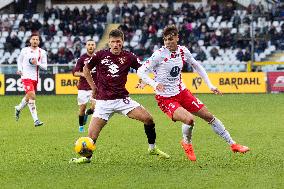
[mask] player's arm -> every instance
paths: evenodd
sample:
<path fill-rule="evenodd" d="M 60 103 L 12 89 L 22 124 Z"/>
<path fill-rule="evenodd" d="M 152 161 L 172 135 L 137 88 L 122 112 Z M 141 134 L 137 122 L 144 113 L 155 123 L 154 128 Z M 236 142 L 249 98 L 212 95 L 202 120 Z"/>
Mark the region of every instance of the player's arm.
<path fill-rule="evenodd" d="M 217 87 L 212 84 L 208 76 L 208 75 L 203 67 L 199 62 L 195 60 L 191 54 L 188 49 L 185 49 L 185 55 L 188 61 L 187 61 L 196 71 L 203 79 L 212 92 L 214 92 L 216 94 L 222 95 L 222 94 L 218 89 Z"/>
<path fill-rule="evenodd" d="M 94 55 L 83 68 L 83 72 L 84 76 L 86 79 L 93 92 L 93 96 L 95 95 L 96 91 L 96 86 L 94 82 L 91 74 L 91 70 L 95 67 L 95 60 L 94 56 L 97 56 L 95 55 Z"/>
<path fill-rule="evenodd" d="M 17 68 L 18 66 L 17 70 L 17 74 L 22 75 L 23 67 L 23 63 L 22 65 L 24 57 L 24 52 L 23 51 L 25 50 L 22 49 L 19 56 L 17 60 Z"/>
<path fill-rule="evenodd" d="M 37 64 L 41 69 L 46 70 L 47 70 L 47 58 L 46 51 L 43 51 L 42 53 L 42 57 L 41 61 L 37 62 Z"/>
<path fill-rule="evenodd" d="M 82 61 L 79 57 L 79 59 L 77 59 L 75 66 L 72 71 L 73 76 L 78 77 L 84 77 L 84 73 L 80 71 L 82 66 Z"/>
<path fill-rule="evenodd" d="M 153 72 L 153 68 L 158 64 L 159 60 L 157 53 L 155 53 L 143 64 L 142 65 L 137 71 L 137 75 L 147 84 L 151 86 L 155 89 L 157 89 L 157 86 L 160 84 L 156 82 L 149 76 L 149 73 Z"/>

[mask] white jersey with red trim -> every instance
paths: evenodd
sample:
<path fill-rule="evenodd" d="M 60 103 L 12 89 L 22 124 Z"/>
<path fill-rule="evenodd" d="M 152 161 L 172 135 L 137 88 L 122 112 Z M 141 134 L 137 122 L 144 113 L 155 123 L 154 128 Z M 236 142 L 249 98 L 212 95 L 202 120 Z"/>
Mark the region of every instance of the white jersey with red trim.
<path fill-rule="evenodd" d="M 211 83 L 206 72 L 202 66 L 195 60 L 189 50 L 184 46 L 178 46 L 177 50 L 174 52 L 169 51 L 164 45 L 163 47 L 153 53 L 153 55 L 138 69 L 137 73 L 140 78 L 145 82 L 150 85 L 155 89 L 159 83 L 164 84 L 164 91 L 155 90 L 156 94 L 162 96 L 167 97 L 174 96 L 178 94 L 187 87 L 185 85 L 182 81 L 181 75 L 181 71 L 185 63 L 190 64 L 201 76 L 209 87 L 210 88 L 215 88 Z M 155 73 L 154 74 L 154 79 L 151 79 L 148 74 L 151 72 Z"/>
<path fill-rule="evenodd" d="M 22 49 L 20 55 L 17 60 L 18 69 L 22 74 L 21 78 L 24 79 L 38 80 L 38 69 L 39 67 L 44 70 L 48 69 L 47 68 L 47 58 L 46 51 L 38 47 L 35 49 L 33 49 L 29 47 L 26 47 Z M 31 62 L 34 58 L 37 62 L 37 65 L 33 65 Z"/>

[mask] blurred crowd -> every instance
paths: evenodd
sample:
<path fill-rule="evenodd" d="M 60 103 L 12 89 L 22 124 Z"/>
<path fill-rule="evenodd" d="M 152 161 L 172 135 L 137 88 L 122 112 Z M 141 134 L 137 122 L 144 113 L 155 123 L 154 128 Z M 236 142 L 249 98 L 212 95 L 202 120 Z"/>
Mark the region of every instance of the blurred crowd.
<path fill-rule="evenodd" d="M 210 56 L 214 59 L 220 56 L 219 49 L 237 49 L 236 59 L 240 61 L 247 61 L 251 60 L 251 43 L 249 27 L 252 21 L 258 22 L 260 17 L 269 22 L 278 21 L 282 21 L 284 17 L 283 7 L 279 4 L 274 4 L 267 11 L 261 3 L 256 5 L 252 4 L 247 7 L 245 15 L 240 14 L 245 11 L 237 11 L 234 1 L 227 1 L 222 5 L 213 0 L 209 5 L 196 7 L 186 1 L 179 7 L 175 8 L 171 0 L 166 6 L 160 5 L 156 8 L 151 4 L 144 4 L 139 8 L 133 3 L 121 3 L 117 2 L 111 11 L 106 3 L 99 8 L 95 9 L 92 5 L 80 9 L 76 7 L 72 10 L 67 6 L 63 9 L 56 7 L 46 8 L 44 12 L 40 17 L 44 19 L 32 17 L 31 12 L 26 12 L 16 25 L 10 17 L 0 19 L 0 30 L 9 33 L 5 37 L 4 50 L 11 53 L 16 49 L 23 47 L 22 43 L 28 43 L 27 38 L 24 42 L 13 30 L 18 30 L 18 32 L 39 32 L 42 38 L 42 42 L 40 46 L 48 51 L 48 62 L 63 64 L 70 63 L 81 55 L 83 46 L 84 38 L 81 36 L 96 36 L 100 39 L 104 32 L 105 25 L 108 21 L 108 14 L 111 14 L 111 23 L 120 23 L 119 29 L 124 30 L 126 43 L 125 48 L 134 52 L 142 59 L 147 58 L 156 49 L 160 48 L 163 44 L 161 31 L 167 24 L 176 24 L 180 30 L 180 44 L 187 46 L 194 55 L 197 60 L 203 61 L 208 59 L 208 53 L 204 53 L 204 47 L 213 46 L 210 49 Z M 264 27 L 258 28 L 256 26 L 254 47 L 256 53 L 261 53 L 270 45 L 274 45 L 278 49 L 284 50 L 284 24 L 277 26 L 271 24 Z M 64 42 L 59 44 L 57 49 L 53 50 L 50 46 L 58 36 L 65 38 Z M 233 24 L 228 27 L 214 27 L 215 22 L 230 22 Z M 134 44 L 132 42 L 139 29 L 140 31 L 139 37 Z M 208 25 L 208 19 L 212 19 L 212 25 Z M 253 18 L 249 15 L 252 11 L 256 17 Z M 30 9 L 34 9 L 32 5 Z"/>

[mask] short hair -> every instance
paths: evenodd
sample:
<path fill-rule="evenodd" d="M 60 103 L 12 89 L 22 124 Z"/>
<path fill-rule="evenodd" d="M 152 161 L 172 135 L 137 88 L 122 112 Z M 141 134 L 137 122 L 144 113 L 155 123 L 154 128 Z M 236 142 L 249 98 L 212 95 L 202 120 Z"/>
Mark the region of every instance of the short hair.
<path fill-rule="evenodd" d="M 40 37 L 39 34 L 34 32 L 34 33 L 31 34 L 30 39 L 34 36 Z"/>
<path fill-rule="evenodd" d="M 165 37 L 169 35 L 173 35 L 174 36 L 178 35 L 178 31 L 179 32 L 176 26 L 174 25 L 169 25 L 165 27 L 163 31 L 163 37 Z"/>
<path fill-rule="evenodd" d="M 88 42 L 96 42 L 92 39 L 88 39 L 85 43 L 86 44 Z"/>
<path fill-rule="evenodd" d="M 111 32 L 109 34 L 109 38 L 112 37 L 121 37 L 123 41 L 124 39 L 124 33 L 119 29 L 113 29 L 115 30 L 111 30 Z"/>

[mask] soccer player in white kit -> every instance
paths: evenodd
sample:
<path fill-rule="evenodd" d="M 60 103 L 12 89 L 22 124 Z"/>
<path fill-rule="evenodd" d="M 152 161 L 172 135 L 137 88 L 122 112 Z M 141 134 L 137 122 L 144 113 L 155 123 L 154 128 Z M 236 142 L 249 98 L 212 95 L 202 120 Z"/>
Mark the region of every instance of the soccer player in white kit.
<path fill-rule="evenodd" d="M 212 114 L 208 110 L 201 101 L 191 94 L 182 81 L 181 74 L 181 70 L 185 64 L 190 64 L 203 79 L 212 92 L 216 94 L 223 95 L 211 82 L 205 70 L 192 56 L 190 52 L 186 47 L 178 45 L 178 29 L 173 25 L 169 25 L 164 29 L 163 34 L 164 46 L 158 50 L 154 52 L 152 56 L 138 69 L 138 75 L 145 83 L 150 85 L 155 89 L 156 95 L 156 99 L 161 110 L 169 116 L 174 121 L 182 121 L 182 126 L 183 140 L 180 142 L 188 158 L 192 161 L 196 160 L 192 145 L 192 132 L 194 124 L 194 114 L 208 122 L 211 126 L 214 132 L 220 136 L 230 145 L 233 152 L 238 152 L 242 153 L 247 152 L 249 148 L 236 143 L 225 128 L 222 122 Z M 147 75 L 152 71 L 154 74 L 154 79 L 152 79 Z M 139 86 L 143 88 L 143 83 Z"/>
<path fill-rule="evenodd" d="M 38 33 L 33 33 L 30 38 L 30 46 L 22 49 L 17 61 L 18 69 L 17 74 L 21 75 L 22 84 L 26 95 L 16 107 L 15 105 L 15 113 L 16 121 L 20 120 L 19 119 L 21 110 L 28 105 L 30 111 L 35 125 L 36 127 L 44 124 L 38 118 L 36 106 L 35 101 L 36 95 L 35 93 L 37 86 L 39 75 L 39 68 L 44 69 L 42 70 L 47 70 L 47 58 L 46 51 L 38 47 L 40 42 Z"/>

